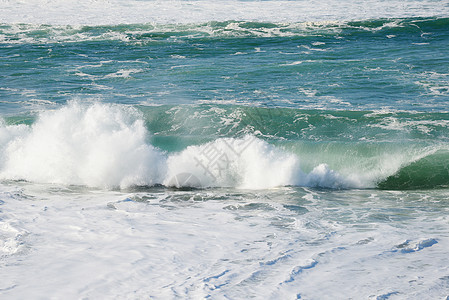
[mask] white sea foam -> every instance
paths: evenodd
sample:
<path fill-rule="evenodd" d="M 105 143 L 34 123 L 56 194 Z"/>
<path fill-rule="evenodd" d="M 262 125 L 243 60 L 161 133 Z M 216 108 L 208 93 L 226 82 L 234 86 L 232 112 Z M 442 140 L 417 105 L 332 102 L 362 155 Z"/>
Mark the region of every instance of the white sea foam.
<path fill-rule="evenodd" d="M 1 132 L 2 168 L 0 172 L 0 177 L 7 179 L 23 179 L 31 181 L 106 187 L 155 184 L 163 171 L 163 164 L 164 156 L 150 145 L 146 143 L 147 133 L 143 122 L 135 110 L 114 105 L 106 105 L 100 104 L 84 105 L 74 102 L 56 111 L 47 111 L 41 114 L 38 120 L 33 126 L 25 129 L 23 125 L 17 126 L 1 126 Z"/>
<path fill-rule="evenodd" d="M 246 189 L 259 189 L 283 186 L 299 186 L 333 188 L 344 188 L 355 187 L 367 183 L 354 180 L 340 174 L 336 171 L 329 168 L 328 164 L 320 163 L 310 173 L 306 173 L 301 170 L 299 157 L 252 136 L 246 136 L 245 138 L 237 139 L 231 138 L 221 139 L 199 146 L 190 146 L 185 150 L 168 158 L 168 176 L 163 184 L 170 185 L 173 177 L 179 174 L 192 174 L 195 181 L 190 178 L 184 183 L 198 184 L 200 181 L 202 186 L 236 187 Z"/>
<path fill-rule="evenodd" d="M 173 155 L 168 158 L 168 179 L 179 173 L 191 173 L 201 182 L 203 186 L 225 186 L 247 188 L 267 188 L 272 187 L 299 184 L 298 179 L 304 176 L 299 167 L 299 163 L 297 157 L 292 154 L 287 153 L 261 140 L 251 136 L 240 139 L 228 138 L 219 139 L 203 145 L 197 146 L 191 146 L 178 154 Z M 165 184 L 169 184 L 166 180 Z"/>
<path fill-rule="evenodd" d="M 142 69 L 130 69 L 126 70 L 124 69 L 120 69 L 120 70 L 114 73 L 109 74 L 104 77 L 107 78 L 130 78 L 132 77 L 131 74 L 139 73 L 143 71 Z"/>
<path fill-rule="evenodd" d="M 326 21 L 384 18 L 443 16 L 449 16 L 449 6 L 430 0 L 419 1 L 415 0 L 402 1 L 398 0 L 389 1 L 375 0 L 365 1 L 351 0 L 339 1 L 335 0 L 317 1 L 306 1 L 302 0 L 294 1 L 243 1 L 235 0 L 213 1 L 184 1 L 180 0 L 168 1 L 149 0 L 145 1 L 134 0 L 130 1 L 119 0 L 99 1 L 84 0 L 80 1 L 68 0 L 25 0 L 19 1 L 1 0 L 0 5 L 0 19 L 2 23 L 54 24 L 85 24 L 90 25 L 144 23 L 170 24 L 177 23 L 201 23 L 211 21 L 238 20 L 255 21 L 285 22 Z"/>
<path fill-rule="evenodd" d="M 8 222 L 0 220 L 0 257 L 8 255 L 12 255 L 20 252 L 23 247 L 22 238 L 27 233 L 18 229 L 13 226 Z M 0 197 L 4 198 L 4 195 L 0 195 Z"/>
<path fill-rule="evenodd" d="M 449 120 L 407 120 L 403 121 L 393 116 L 383 118 L 382 122 L 375 124 L 368 125 L 371 127 L 375 127 L 390 130 L 402 131 L 406 132 L 414 130 L 420 131 L 422 133 L 427 134 L 434 130 L 434 127 L 445 128 L 449 128 Z"/>
<path fill-rule="evenodd" d="M 239 191 L 228 189 L 126 193 L 116 191 L 82 192 L 49 189 L 36 184 L 22 184 L 23 193 L 17 193 L 18 188 L 1 184 L 0 189 L 0 246 L 7 246 L 0 250 L 2 274 L 7 274 L 0 282 L 0 295 L 6 299 L 52 298 L 95 299 L 99 298 L 214 299 L 232 298 L 285 299 L 326 299 L 330 295 L 339 299 L 377 299 L 396 298 L 425 299 L 445 299 L 447 292 L 447 251 L 449 244 L 447 233 L 447 191 L 417 193 L 356 190 L 338 192 L 288 188 L 259 191 Z"/>

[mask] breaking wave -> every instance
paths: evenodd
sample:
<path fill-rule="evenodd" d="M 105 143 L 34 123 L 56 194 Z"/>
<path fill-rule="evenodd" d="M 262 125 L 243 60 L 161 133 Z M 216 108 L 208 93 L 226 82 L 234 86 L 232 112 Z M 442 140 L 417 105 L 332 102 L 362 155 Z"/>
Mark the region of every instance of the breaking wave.
<path fill-rule="evenodd" d="M 135 107 L 113 104 L 71 102 L 61 108 L 40 113 L 35 121 L 20 122 L 16 124 L 4 121 L 0 125 L 0 179 L 5 180 L 23 180 L 35 182 L 107 188 L 162 185 L 180 187 L 233 187 L 249 189 L 259 189 L 283 186 L 302 186 L 338 189 L 353 188 L 409 189 L 428 188 L 446 188 L 449 183 L 449 152 L 433 147 L 417 147 L 412 151 L 404 151 L 398 146 L 395 153 L 391 153 L 391 148 L 383 148 L 379 145 L 353 145 L 342 148 L 320 142 L 309 149 L 299 141 L 277 142 L 248 133 L 235 137 L 213 136 L 206 140 L 198 138 L 189 140 L 178 150 L 174 145 L 162 147 L 153 144 L 162 137 L 158 135 L 165 130 L 156 131 L 156 135 L 151 135 L 148 129 L 149 117 Z M 177 136 L 181 141 L 184 135 L 178 132 L 167 144 L 174 143 Z M 367 150 L 370 146 L 378 148 L 377 154 Z M 163 122 L 159 126 L 174 126 Z M 196 124 L 207 128 L 207 124 Z"/>
<path fill-rule="evenodd" d="M 446 36 L 449 23 L 449 18 L 445 17 L 389 18 L 384 17 L 377 19 L 362 19 L 363 21 L 338 20 L 334 19 L 329 20 L 273 22 L 265 21 L 255 21 L 228 19 L 220 21 L 210 21 L 193 23 L 159 24 L 154 22 L 134 24 L 98 25 L 51 25 L 39 23 L 33 23 L 25 24 L 21 22 L 8 24 L 0 22 L 0 44 L 49 44 L 64 42 L 117 41 L 140 44 L 180 41 L 193 39 L 195 40 L 221 38 L 246 38 L 250 37 L 259 38 L 282 37 L 290 38 L 319 37 L 334 36 L 351 38 L 364 36 L 368 38 L 385 37 L 400 37 L 409 38 L 431 32 L 433 36 Z"/>

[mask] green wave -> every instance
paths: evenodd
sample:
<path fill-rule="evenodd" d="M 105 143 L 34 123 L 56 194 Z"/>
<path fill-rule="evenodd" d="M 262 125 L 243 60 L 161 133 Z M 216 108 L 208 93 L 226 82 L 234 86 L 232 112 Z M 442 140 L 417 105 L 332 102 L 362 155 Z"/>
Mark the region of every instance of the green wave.
<path fill-rule="evenodd" d="M 437 152 L 426 156 L 411 163 L 403 167 L 395 174 L 378 183 L 378 188 L 389 190 L 403 190 L 426 189 L 449 188 L 449 151 L 437 151 Z"/>
<path fill-rule="evenodd" d="M 393 35 L 420 36 L 424 33 L 430 33 L 434 35 L 448 35 L 449 18 L 412 18 L 380 19 L 343 22 L 344 21 L 281 23 L 238 21 L 231 20 L 222 22 L 214 21 L 197 24 L 127 24 L 100 26 L 46 25 L 22 24 L 0 24 L 0 43 L 15 43 L 19 42 L 30 43 L 46 43 L 115 40 L 126 42 L 155 42 L 167 40 L 172 41 L 186 39 L 253 37 L 268 38 L 272 37 L 303 38 L 308 36 L 321 37 L 337 35 L 341 37 L 361 36 L 374 37 L 378 35 Z"/>

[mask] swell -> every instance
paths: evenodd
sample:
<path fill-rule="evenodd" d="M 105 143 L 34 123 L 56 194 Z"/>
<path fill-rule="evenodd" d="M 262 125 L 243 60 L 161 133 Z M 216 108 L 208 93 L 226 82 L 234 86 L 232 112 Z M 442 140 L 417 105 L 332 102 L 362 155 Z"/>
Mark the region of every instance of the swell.
<path fill-rule="evenodd" d="M 203 187 L 269 188 L 280 186 L 301 186 L 338 189 L 354 188 L 409 189 L 434 188 L 447 188 L 449 177 L 447 171 L 449 161 L 447 135 L 447 115 L 442 113 L 331 111 L 222 106 L 207 105 L 191 106 L 137 107 L 113 104 L 71 102 L 59 109 L 43 112 L 36 116 L 9 116 L 0 125 L 0 178 L 4 180 L 18 180 L 109 188 L 153 185 Z"/>
<path fill-rule="evenodd" d="M 356 21 L 321 21 L 299 22 L 266 22 L 244 21 L 213 21 L 201 23 L 173 24 L 161 24 L 149 23 L 89 26 L 77 25 L 14 24 L 0 24 L 0 44 L 33 43 L 41 44 L 67 42 L 118 41 L 139 44 L 146 43 L 175 42 L 185 40 L 198 40 L 224 38 L 295 38 L 316 37 L 324 38 L 334 36 L 341 38 L 374 38 L 382 36 L 393 36 L 408 39 L 428 34 L 434 38 L 448 37 L 449 18 L 441 17 L 431 17 L 429 18 L 385 18 Z"/>

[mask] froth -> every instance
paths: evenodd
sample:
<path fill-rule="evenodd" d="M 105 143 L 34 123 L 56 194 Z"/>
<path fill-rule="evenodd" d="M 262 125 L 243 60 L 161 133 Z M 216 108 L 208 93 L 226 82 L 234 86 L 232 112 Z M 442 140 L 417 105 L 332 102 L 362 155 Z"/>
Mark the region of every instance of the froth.
<path fill-rule="evenodd" d="M 163 182 L 167 185 L 170 185 L 170 178 L 180 173 L 189 173 L 193 174 L 197 181 L 185 182 L 194 184 L 200 182 L 202 186 L 227 186 L 245 188 L 263 188 L 287 185 L 295 185 L 297 176 L 302 176 L 297 157 L 274 147 L 266 142 L 251 136 L 247 136 L 241 139 L 227 138 L 222 138 L 206 144 L 197 146 L 191 146 L 179 153 L 169 157 L 167 162 L 168 170 L 168 181 Z"/>
<path fill-rule="evenodd" d="M 106 187 L 136 185 L 145 185 L 157 183 L 157 178 L 160 177 L 161 167 L 164 157 L 161 153 L 146 142 L 147 132 L 143 122 L 135 110 L 114 105 L 96 104 L 84 106 L 74 102 L 56 111 L 49 111 L 42 113 L 36 123 L 25 130 L 12 130 L 13 126 L 6 127 L 5 131 L 9 132 L 9 137 L 2 139 L 8 142 L 4 147 L 2 157 L 6 158 L 0 174 L 3 179 L 23 179 L 31 181 Z"/>

